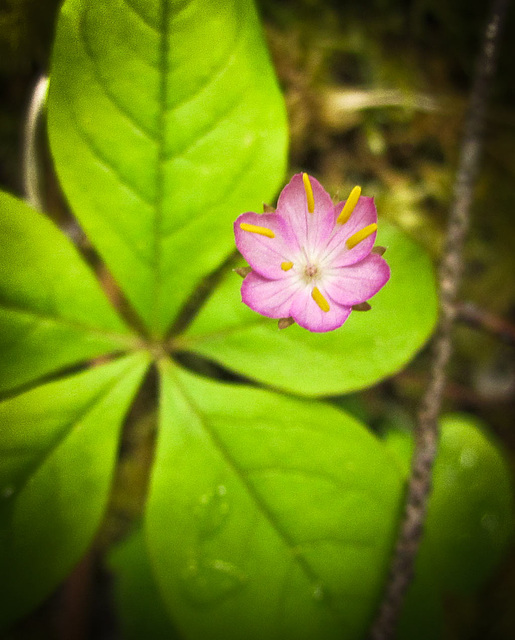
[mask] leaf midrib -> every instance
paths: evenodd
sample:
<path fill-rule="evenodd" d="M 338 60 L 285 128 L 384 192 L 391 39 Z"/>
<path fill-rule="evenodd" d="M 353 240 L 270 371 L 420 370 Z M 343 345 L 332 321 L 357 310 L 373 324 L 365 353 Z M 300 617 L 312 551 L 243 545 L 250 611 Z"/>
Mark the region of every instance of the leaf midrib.
<path fill-rule="evenodd" d="M 131 333 L 125 333 L 107 330 L 95 327 L 92 327 L 80 322 L 71 320 L 64 317 L 55 316 L 38 310 L 31 309 L 12 303 L 7 303 L 4 301 L 0 303 L 0 309 L 9 312 L 32 317 L 42 322 L 54 324 L 87 334 L 107 339 L 114 343 L 113 347 L 119 346 L 129 349 L 135 349 L 142 346 L 137 336 Z"/>
<path fill-rule="evenodd" d="M 151 330 L 155 338 L 160 338 L 159 317 L 161 308 L 162 280 L 162 253 L 161 236 L 163 221 L 163 207 L 166 153 L 166 121 L 169 67 L 168 59 L 169 53 L 169 0 L 161 0 L 160 7 L 160 48 L 159 65 L 160 75 L 159 98 L 159 107 L 157 127 L 157 152 L 156 185 L 155 185 L 153 250 L 154 256 L 154 271 L 152 305 L 150 320 Z"/>
<path fill-rule="evenodd" d="M 37 457 L 33 464 L 29 465 L 24 478 L 17 486 L 13 498 L 21 494 L 29 481 L 45 464 L 50 457 L 66 440 L 70 435 L 75 427 L 85 420 L 95 407 L 107 397 L 128 373 L 128 368 L 118 374 L 112 382 L 97 392 L 94 396 L 77 415 L 74 416 L 70 423 L 63 427 L 63 429 L 48 446 L 41 450 L 41 455 Z"/>

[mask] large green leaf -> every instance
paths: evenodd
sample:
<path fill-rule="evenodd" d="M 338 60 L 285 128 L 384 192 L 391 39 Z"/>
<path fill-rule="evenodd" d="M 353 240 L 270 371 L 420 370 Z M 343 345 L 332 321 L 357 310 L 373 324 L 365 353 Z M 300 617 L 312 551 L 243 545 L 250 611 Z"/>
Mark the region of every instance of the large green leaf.
<path fill-rule="evenodd" d="M 382 443 L 351 417 L 319 402 L 290 399 L 267 391 L 223 384 L 195 376 L 163 361 L 160 430 L 146 516 L 146 534 L 149 557 L 164 603 L 187 639 L 286 639 L 360 638 L 370 620 L 379 596 L 394 538 L 402 488 L 400 474 Z"/>
<path fill-rule="evenodd" d="M 135 339 L 110 306 L 93 275 L 71 243 L 47 218 L 39 214 L 24 203 L 4 193 L 0 193 L 0 350 L 3 354 L 0 369 L 0 391 L 10 390 L 70 364 L 124 348 L 134 343 Z"/>
<path fill-rule="evenodd" d="M 283 179 L 286 142 L 285 109 L 266 50 L 252 0 L 87 0 L 66 0 L 60 16 L 53 59 L 49 101 L 49 126 L 51 145 L 61 183 L 73 209 L 127 295 L 154 335 L 163 334 L 201 276 L 214 269 L 233 246 L 231 222 L 241 211 L 258 208 L 275 194 Z"/>
<path fill-rule="evenodd" d="M 344 393 L 368 386 L 400 369 L 426 341 L 435 325 L 437 313 L 437 301 L 433 270 L 426 253 L 394 227 L 382 221 L 377 242 L 389 248 L 385 256 L 391 267 L 391 281 L 371 300 L 372 310 L 367 312 L 353 312 L 343 327 L 333 332 L 322 334 L 310 333 L 296 326 L 280 331 L 276 321 L 261 317 L 241 303 L 239 288 L 242 282 L 236 274 L 231 273 L 205 306 L 184 337 L 179 337 L 174 344 L 176 348 L 190 350 L 214 360 L 246 376 L 285 390 L 309 396 Z"/>
<path fill-rule="evenodd" d="M 124 416 L 149 362 L 146 354 L 135 354 L 119 360 L 58 381 L 41 386 L 0 404 L 0 452 L 2 459 L 0 470 L 0 575 L 3 586 L 0 602 L 0 628 L 6 626 L 38 604 L 66 575 L 88 547 L 98 527 L 106 505 L 118 447 L 119 435 Z"/>

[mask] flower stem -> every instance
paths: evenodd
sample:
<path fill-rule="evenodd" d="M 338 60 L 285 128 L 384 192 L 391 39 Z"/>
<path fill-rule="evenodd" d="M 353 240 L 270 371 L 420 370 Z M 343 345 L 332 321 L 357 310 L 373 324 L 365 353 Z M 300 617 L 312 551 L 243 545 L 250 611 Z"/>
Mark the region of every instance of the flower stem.
<path fill-rule="evenodd" d="M 39 130 L 39 126 L 46 104 L 48 89 L 48 78 L 41 75 L 34 89 L 26 119 L 24 130 L 23 171 L 23 178 L 25 197 L 28 203 L 37 210 L 43 211 L 44 205 L 41 190 L 40 160 L 38 156 L 37 145 L 37 135 Z"/>

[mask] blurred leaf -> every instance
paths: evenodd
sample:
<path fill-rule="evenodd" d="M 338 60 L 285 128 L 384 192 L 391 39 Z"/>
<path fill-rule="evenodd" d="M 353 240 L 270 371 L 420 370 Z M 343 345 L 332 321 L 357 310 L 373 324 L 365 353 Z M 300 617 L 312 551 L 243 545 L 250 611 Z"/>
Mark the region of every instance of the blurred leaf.
<path fill-rule="evenodd" d="M 312 401 L 293 400 L 267 391 L 219 383 L 195 376 L 167 362 L 161 362 L 162 386 L 161 424 L 146 513 L 146 536 L 150 561 L 165 604 L 186 639 L 291 639 L 361 638 L 371 618 L 381 590 L 395 533 L 401 490 L 400 475 L 380 442 L 353 418 L 329 406 Z"/>
<path fill-rule="evenodd" d="M 69 240 L 44 216 L 36 212 L 23 202 L 0 192 L 0 349 L 3 355 L 0 370 L 0 391 L 10 390 L 69 365 L 121 349 L 133 343 L 134 339 L 108 302 L 93 275 Z"/>
<path fill-rule="evenodd" d="M 49 129 L 52 150 L 61 182 L 72 208 L 137 311 L 155 336 L 163 335 L 191 292 L 205 274 L 213 270 L 233 247 L 232 220 L 244 210 L 262 207 L 262 202 L 271 199 L 283 180 L 286 144 L 286 112 L 268 56 L 252 0 L 129 0 L 116 2 L 66 0 L 59 19 L 53 61 L 49 101 Z"/>
<path fill-rule="evenodd" d="M 441 638 L 438 621 L 442 617 L 436 599 L 447 593 L 473 593 L 489 578 L 505 554 L 513 527 L 514 504 L 509 469 L 501 450 L 486 434 L 485 428 L 476 418 L 463 414 L 449 414 L 441 418 L 441 436 L 433 474 L 433 490 L 430 498 L 424 536 L 418 556 L 415 580 L 409 590 L 402 621 L 400 639 L 410 640 L 417 628 L 423 628 L 428 638 Z M 412 437 L 408 431 L 391 428 L 386 433 L 386 443 L 393 453 L 407 479 L 409 471 L 409 461 L 413 448 Z"/>
<path fill-rule="evenodd" d="M 441 419 L 440 449 L 434 471 L 434 491 L 430 500 L 426 533 L 427 552 L 431 558 L 431 562 L 442 591 L 470 593 L 476 591 L 499 564 L 506 550 L 508 542 L 513 530 L 514 504 L 509 468 L 499 447 L 493 443 L 480 421 L 464 414 L 450 414 Z"/>
<path fill-rule="evenodd" d="M 124 640 L 140 640 L 144 638 L 151 640 L 172 640 L 179 637 L 173 626 L 162 602 L 148 558 L 142 530 L 138 529 L 123 542 L 112 550 L 108 561 L 115 574 L 115 596 Z"/>
<path fill-rule="evenodd" d="M 0 628 L 4 628 L 29 611 L 51 592 L 73 567 L 90 544 L 100 523 L 106 505 L 118 447 L 119 434 L 124 417 L 147 367 L 148 357 L 143 354 L 137 354 L 37 388 L 0 404 L 0 448 L 2 463 L 0 470 L 0 575 L 5 586 L 0 601 Z"/>
<path fill-rule="evenodd" d="M 371 385 L 402 368 L 428 338 L 436 323 L 437 303 L 433 270 L 426 253 L 399 231 L 382 221 L 378 236 L 378 243 L 387 247 L 386 258 L 391 268 L 391 281 L 371 300 L 372 310 L 367 312 L 354 312 L 342 328 L 334 332 L 322 334 L 312 334 L 295 325 L 279 332 L 276 321 L 263 318 L 242 304 L 239 289 L 242 280 L 232 273 L 211 298 L 187 332 L 185 338 L 178 338 L 177 345 L 209 358 L 248 377 L 284 390 L 310 396 L 325 395 L 349 392 Z"/>
<path fill-rule="evenodd" d="M 444 617 L 444 609 L 442 599 L 431 563 L 431 558 L 426 554 L 419 554 L 415 562 L 415 574 L 414 579 L 408 590 L 399 623 L 396 640 L 439 640 L 443 639 Z"/>

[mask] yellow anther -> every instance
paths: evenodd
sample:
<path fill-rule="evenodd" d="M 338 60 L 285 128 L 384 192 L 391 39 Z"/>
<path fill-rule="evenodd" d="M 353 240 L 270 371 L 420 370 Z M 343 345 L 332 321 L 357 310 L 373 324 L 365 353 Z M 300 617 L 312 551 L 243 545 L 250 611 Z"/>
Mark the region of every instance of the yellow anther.
<path fill-rule="evenodd" d="M 361 186 L 355 186 L 352 190 L 341 212 L 336 221 L 339 224 L 343 224 L 347 222 L 352 214 L 358 201 L 361 194 Z"/>
<path fill-rule="evenodd" d="M 306 194 L 307 204 L 309 213 L 313 213 L 315 204 L 314 201 L 314 197 L 312 187 L 307 173 L 303 173 L 302 176 L 305 190 Z"/>
<path fill-rule="evenodd" d="M 365 227 L 348 238 L 346 242 L 347 249 L 352 249 L 358 244 L 371 235 L 377 230 L 377 224 L 373 223 Z"/>
<path fill-rule="evenodd" d="M 290 270 L 293 266 L 293 262 L 286 261 L 281 263 L 281 268 L 283 271 L 287 271 Z"/>
<path fill-rule="evenodd" d="M 240 223 L 240 228 L 245 231 L 262 235 L 271 238 L 275 238 L 275 234 L 272 230 L 265 227 L 260 226 L 246 223 Z"/>
<path fill-rule="evenodd" d="M 316 286 L 311 293 L 313 299 L 322 311 L 327 312 L 330 310 L 329 304 Z"/>

